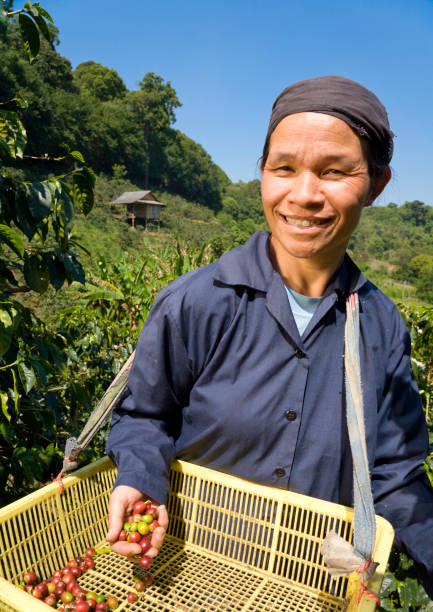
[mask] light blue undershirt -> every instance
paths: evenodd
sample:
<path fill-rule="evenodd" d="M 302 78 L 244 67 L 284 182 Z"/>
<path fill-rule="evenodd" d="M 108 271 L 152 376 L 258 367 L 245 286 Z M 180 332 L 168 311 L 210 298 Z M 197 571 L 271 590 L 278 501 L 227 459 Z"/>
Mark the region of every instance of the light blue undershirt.
<path fill-rule="evenodd" d="M 309 297 L 296 292 L 286 286 L 286 290 L 293 315 L 301 337 L 306 328 L 320 302 L 321 298 Z"/>

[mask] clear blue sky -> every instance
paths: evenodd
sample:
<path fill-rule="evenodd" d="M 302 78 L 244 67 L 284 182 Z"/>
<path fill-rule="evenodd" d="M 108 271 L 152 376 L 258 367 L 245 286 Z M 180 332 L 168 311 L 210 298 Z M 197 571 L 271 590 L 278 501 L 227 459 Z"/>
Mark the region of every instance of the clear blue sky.
<path fill-rule="evenodd" d="M 159 74 L 174 87 L 183 106 L 177 110 L 176 127 L 201 144 L 233 181 L 260 178 L 257 166 L 273 101 L 281 90 L 294 81 L 319 75 L 338 74 L 359 81 L 377 94 L 387 108 L 392 128 L 396 135 L 393 163 L 394 178 L 377 204 L 418 199 L 433 205 L 433 0 L 283 0 L 277 3 L 262 0 L 166 0 L 159 2 L 144 0 L 41 0 L 40 4 L 50 12 L 60 32 L 59 52 L 70 60 L 74 69 L 82 61 L 93 60 L 117 71 L 129 89 L 136 89 L 139 80 L 148 72 Z M 23 3 L 17 1 L 14 8 L 20 8 Z"/>

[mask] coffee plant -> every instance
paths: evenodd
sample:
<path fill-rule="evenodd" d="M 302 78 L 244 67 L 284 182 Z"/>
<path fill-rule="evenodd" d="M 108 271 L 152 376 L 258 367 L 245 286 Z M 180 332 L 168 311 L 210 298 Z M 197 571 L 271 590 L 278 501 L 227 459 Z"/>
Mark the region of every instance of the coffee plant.
<path fill-rule="evenodd" d="M 58 312 L 56 316 L 56 334 L 64 342 L 63 351 L 66 361 L 66 369 L 59 375 L 57 389 L 58 398 L 65 408 L 64 412 L 69 415 L 69 421 L 64 426 L 74 437 L 79 434 L 96 402 L 115 377 L 135 347 L 139 333 L 157 294 L 166 284 L 178 276 L 212 260 L 212 251 L 207 247 L 198 248 L 178 241 L 158 253 L 148 245 L 144 243 L 140 260 L 127 254 L 118 261 L 111 262 L 102 257 L 97 261 L 99 275 L 87 274 L 85 286 L 76 285 L 67 291 L 73 305 Z M 108 419 L 105 427 L 97 434 L 88 452 L 89 459 L 103 456 L 106 434 L 110 424 Z"/>
<path fill-rule="evenodd" d="M 423 403 L 429 432 L 430 453 L 423 465 L 433 486 L 433 417 L 431 413 L 431 401 L 433 397 L 433 307 L 427 307 L 416 308 L 399 302 L 398 307 L 409 329 L 412 343 L 412 365 Z M 418 581 L 412 560 L 397 550 L 393 550 L 384 579 L 381 596 L 381 611 L 399 610 L 404 612 L 433 611 L 433 604 Z"/>
<path fill-rule="evenodd" d="M 8 501 L 32 489 L 48 477 L 58 452 L 56 435 L 60 422 L 60 410 L 55 389 L 58 374 L 66 365 L 62 340 L 59 335 L 48 330 L 38 315 L 37 309 L 24 306 L 22 297 L 28 294 L 42 294 L 51 286 L 56 290 L 75 281 L 84 282 L 84 271 L 77 257 L 77 244 L 71 235 L 71 224 L 74 213 L 87 214 L 93 205 L 94 174 L 85 164 L 79 151 L 68 152 L 54 160 L 62 170 L 58 175 L 41 181 L 29 182 L 19 179 L 18 162 L 23 158 L 26 144 L 26 131 L 20 118 L 20 111 L 26 104 L 18 92 L 13 99 L 0 101 L 0 405 L 0 495 L 3 501 Z M 4 6 L 0 4 L 0 35 L 4 35 L 10 18 L 17 15 L 23 44 L 31 62 L 39 53 L 39 33 L 50 41 L 50 15 L 36 3 L 26 2 L 23 9 L 8 13 Z"/>

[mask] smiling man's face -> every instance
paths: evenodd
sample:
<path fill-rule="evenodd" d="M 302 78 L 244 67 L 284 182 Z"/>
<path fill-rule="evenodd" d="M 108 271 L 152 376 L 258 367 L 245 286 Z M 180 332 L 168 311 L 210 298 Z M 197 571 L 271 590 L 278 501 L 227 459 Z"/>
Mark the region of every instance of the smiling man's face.
<path fill-rule="evenodd" d="M 332 267 L 342 260 L 350 237 L 357 225 L 364 207 L 370 205 L 378 193 L 372 189 L 372 180 L 369 175 L 368 164 L 360 138 L 355 133 L 345 122 L 333 116 L 314 112 L 304 112 L 287 116 L 277 126 L 271 136 L 268 156 L 262 170 L 261 192 L 265 215 L 271 232 L 271 253 L 281 274 L 294 258 L 310 258 L 322 267 L 328 264 Z"/>

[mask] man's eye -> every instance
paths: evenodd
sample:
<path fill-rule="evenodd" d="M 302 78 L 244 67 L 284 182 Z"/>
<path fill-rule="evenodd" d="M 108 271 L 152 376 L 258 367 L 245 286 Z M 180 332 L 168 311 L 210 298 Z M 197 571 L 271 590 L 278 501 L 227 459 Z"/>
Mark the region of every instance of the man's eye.
<path fill-rule="evenodd" d="M 334 168 L 332 168 L 325 171 L 325 174 L 338 175 L 343 173 L 342 171 Z"/>

